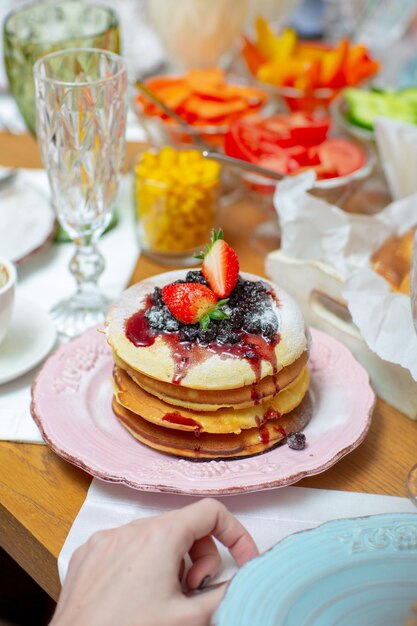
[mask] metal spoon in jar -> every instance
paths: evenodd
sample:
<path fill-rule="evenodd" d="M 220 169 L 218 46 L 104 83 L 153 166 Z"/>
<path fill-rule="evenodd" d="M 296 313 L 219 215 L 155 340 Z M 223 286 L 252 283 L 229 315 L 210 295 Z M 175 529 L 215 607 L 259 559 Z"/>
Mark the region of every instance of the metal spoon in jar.
<path fill-rule="evenodd" d="M 275 180 L 280 180 L 285 179 L 286 175 L 267 168 L 262 167 L 247 161 L 226 155 L 217 151 L 205 150 L 201 153 L 205 157 L 231 166 L 240 168 L 265 177 Z"/>

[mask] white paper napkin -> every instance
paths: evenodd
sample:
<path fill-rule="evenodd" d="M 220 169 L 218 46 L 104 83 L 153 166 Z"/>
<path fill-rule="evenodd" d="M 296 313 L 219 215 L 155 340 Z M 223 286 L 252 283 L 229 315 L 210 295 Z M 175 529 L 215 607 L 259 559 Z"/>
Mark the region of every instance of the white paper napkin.
<path fill-rule="evenodd" d="M 409 196 L 417 191 L 417 126 L 391 119 L 380 117 L 375 120 L 375 132 L 378 150 L 380 155 L 382 164 L 392 197 L 397 200 Z"/>
<path fill-rule="evenodd" d="M 100 239 L 99 248 L 104 257 L 106 266 L 98 284 L 109 297 L 114 298 L 126 287 L 135 266 L 139 254 L 132 204 L 130 175 L 122 179 L 117 206 L 119 218 L 118 225 Z M 48 310 L 58 301 L 71 295 L 75 288 L 75 283 L 67 267 L 74 252 L 74 245 L 62 243 L 53 245 L 35 255 L 18 268 L 18 284 L 16 297 L 20 296 L 36 302 Z M 4 440 L 37 443 L 43 443 L 40 433 L 33 421 L 30 412 L 30 386 L 39 368 L 18 379 L 0 386 L 0 440 Z M 45 202 L 49 202 L 49 187 L 45 172 L 41 170 L 21 170 L 18 175 L 28 186 L 32 186 L 45 193 Z"/>
<path fill-rule="evenodd" d="M 308 189 L 313 185 L 314 178 L 308 173 L 282 181 L 275 192 L 274 201 L 281 225 L 281 250 L 290 257 L 324 262 L 338 269 L 345 278 L 343 294 L 353 320 L 370 349 L 383 359 L 400 365 L 410 371 L 412 377 L 417 381 L 417 337 L 414 330 L 409 296 L 393 292 L 385 280 L 370 269 L 369 258 L 391 234 L 402 234 L 417 223 L 417 192 L 392 203 L 376 215 L 361 215 L 348 213 L 308 193 Z"/>
<path fill-rule="evenodd" d="M 293 533 L 316 526 L 332 519 L 353 517 L 392 512 L 416 512 L 413 504 L 406 498 L 296 487 L 285 488 L 227 497 L 221 500 L 250 532 L 262 553 L 281 539 Z M 160 514 L 164 512 L 182 507 L 199 499 L 194 497 L 140 492 L 121 485 L 112 484 L 93 479 L 85 501 L 69 533 L 58 559 L 58 565 L 60 580 L 64 581 L 70 559 L 74 551 L 87 540 L 95 531 L 116 527 L 137 519 Z M 237 570 L 233 561 L 224 548 L 219 547 L 223 560 L 223 568 L 218 580 L 228 580 Z M 161 548 L 161 558 L 163 558 L 163 548 Z"/>

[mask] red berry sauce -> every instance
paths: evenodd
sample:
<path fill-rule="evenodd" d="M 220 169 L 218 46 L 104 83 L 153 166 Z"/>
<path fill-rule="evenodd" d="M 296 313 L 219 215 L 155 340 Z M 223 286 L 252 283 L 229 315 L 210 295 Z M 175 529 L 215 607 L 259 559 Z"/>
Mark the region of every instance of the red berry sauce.
<path fill-rule="evenodd" d="M 151 333 L 145 314 L 148 309 L 152 306 L 151 296 L 148 296 L 147 298 L 145 307 L 133 315 L 126 321 L 125 330 L 126 337 L 137 347 L 149 347 L 155 342 L 155 335 Z"/>
<path fill-rule="evenodd" d="M 175 424 L 193 427 L 195 436 L 199 436 L 201 432 L 201 425 L 197 422 L 191 418 L 184 417 L 180 413 L 176 412 L 172 412 L 164 415 L 163 420 L 164 421 Z"/>

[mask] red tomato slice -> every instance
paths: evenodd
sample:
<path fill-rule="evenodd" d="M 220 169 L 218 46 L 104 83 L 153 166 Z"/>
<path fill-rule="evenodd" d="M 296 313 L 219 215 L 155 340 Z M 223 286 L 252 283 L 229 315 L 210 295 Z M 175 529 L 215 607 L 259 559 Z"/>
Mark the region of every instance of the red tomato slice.
<path fill-rule="evenodd" d="M 351 142 L 343 139 L 331 138 L 325 141 L 310 151 L 314 153 L 318 154 L 321 163 L 323 174 L 327 171 L 337 172 L 337 176 L 345 176 L 359 169 L 364 165 L 366 158 L 363 150 Z"/>
<path fill-rule="evenodd" d="M 329 129 L 329 124 L 325 123 L 317 124 L 313 126 L 307 127 L 303 127 L 293 128 L 291 131 L 291 136 L 295 144 L 300 144 L 306 147 L 319 144 L 325 140 Z"/>
<path fill-rule="evenodd" d="M 331 119 L 325 117 L 302 112 L 288 115 L 278 115 L 267 118 L 254 118 L 233 122 L 225 139 L 225 154 L 259 164 L 284 174 L 295 174 L 305 168 L 315 167 L 318 179 L 331 178 L 345 175 L 361 167 L 366 159 L 362 150 L 349 141 L 341 139 L 326 139 Z"/>
<path fill-rule="evenodd" d="M 282 115 L 277 115 L 263 120 L 262 127 L 263 128 L 281 135 L 285 134 L 289 135 L 292 141 L 292 145 L 301 145 L 305 147 L 318 144 L 325 140 L 330 127 L 331 121 L 330 117 L 326 116 L 319 116 L 309 113 L 297 112 L 292 114 Z"/>
<path fill-rule="evenodd" d="M 259 165 L 268 169 L 284 174 L 288 173 L 288 165 L 291 159 L 290 158 L 285 150 L 281 150 L 281 153 L 277 152 L 273 155 L 267 157 L 261 158 L 258 162 Z"/>
<path fill-rule="evenodd" d="M 309 150 L 305 147 L 301 145 L 297 145 L 295 146 L 289 147 L 286 151 L 289 157 L 296 162 L 300 166 L 308 165 L 310 160 L 309 155 Z"/>
<path fill-rule="evenodd" d="M 281 137 L 252 121 L 237 121 L 231 125 L 229 130 L 225 137 L 225 153 L 231 156 L 252 162 L 256 162 L 264 156 L 277 153 L 280 154 L 283 147 L 292 146 L 293 142 L 289 135 Z"/>

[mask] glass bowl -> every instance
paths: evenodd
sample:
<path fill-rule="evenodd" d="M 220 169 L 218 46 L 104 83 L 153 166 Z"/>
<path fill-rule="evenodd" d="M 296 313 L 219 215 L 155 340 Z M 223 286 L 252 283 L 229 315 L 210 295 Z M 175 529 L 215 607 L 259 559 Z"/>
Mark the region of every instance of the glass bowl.
<path fill-rule="evenodd" d="M 137 232 L 141 250 L 145 255 L 158 262 L 168 265 L 196 265 L 194 253 L 200 251 L 209 239 L 211 230 L 217 225 L 218 202 L 221 180 L 221 168 L 218 163 L 204 158 L 199 150 L 189 147 L 175 148 L 171 146 L 166 146 L 157 151 L 154 147 L 139 154 L 133 170 L 133 195 Z"/>
<path fill-rule="evenodd" d="M 192 135 L 185 130 L 179 123 L 172 119 L 165 119 L 155 115 L 147 115 L 140 101 L 139 102 L 134 95 L 133 102 L 133 109 L 140 123 L 143 127 L 151 143 L 158 146 L 167 144 L 178 145 L 190 145 L 194 143 Z M 224 138 L 228 130 L 228 125 L 195 125 L 192 126 L 202 139 L 214 148 L 222 148 L 224 143 Z"/>
<path fill-rule="evenodd" d="M 354 189 L 357 183 L 364 180 L 370 176 L 376 164 L 376 158 L 373 150 L 363 144 L 358 142 L 358 144 L 365 154 L 365 162 L 361 167 L 346 175 L 330 178 L 316 180 L 311 191 L 314 195 L 330 203 L 335 204 L 343 208 L 343 202 Z M 254 202 L 261 209 L 268 214 L 276 212 L 273 203 L 273 198 L 277 183 L 275 180 L 249 172 L 244 172 L 242 175 L 242 180 L 245 187 L 244 196 Z"/>
<path fill-rule="evenodd" d="M 280 101 L 289 112 L 296 112 L 300 111 L 310 113 L 320 111 L 328 111 L 332 101 L 340 94 L 340 89 L 336 89 L 325 87 L 315 88 L 317 89 L 302 90 L 292 87 L 274 86 L 261 83 L 259 84 L 274 97 L 279 99 Z"/>
<path fill-rule="evenodd" d="M 189 144 L 193 143 L 193 136 L 176 121 L 166 116 L 162 117 L 157 114 L 149 114 L 145 112 L 142 102 L 136 97 L 141 94 L 140 88 L 136 88 L 133 96 L 132 107 L 139 121 L 146 131 L 151 142 L 161 145 L 169 143 L 173 145 Z M 233 75 L 227 75 L 227 84 L 259 90 L 265 93 L 265 101 L 258 106 L 254 106 L 240 115 L 237 113 L 233 120 L 247 116 L 255 115 L 272 114 L 276 109 L 276 102 L 269 90 L 261 86 Z M 227 123 L 188 123 L 204 141 L 214 148 L 222 150 L 224 143 L 224 138 L 229 129 L 231 121 Z M 169 75 L 170 78 L 175 79 L 177 75 Z M 152 79 L 164 77 L 155 75 Z M 148 87 L 148 80 L 143 84 Z"/>
<path fill-rule="evenodd" d="M 308 80 L 305 67 L 292 68 L 291 62 L 300 63 L 316 59 L 323 68 L 321 55 L 327 53 L 331 55 L 338 51 L 339 44 L 296 39 L 295 48 L 290 57 L 282 59 L 278 64 L 278 57 L 270 58 L 263 62 L 255 54 L 260 54 L 256 44 L 245 38 L 242 44 L 239 58 L 236 62 L 236 66 L 248 80 L 268 92 L 270 96 L 278 100 L 285 109 L 291 112 L 305 112 L 322 111 L 327 112 L 332 102 L 345 87 L 357 87 L 368 84 L 379 70 L 377 62 L 373 55 L 366 60 L 373 63 L 365 74 L 346 74 L 348 57 L 344 56 L 343 65 L 321 85 L 317 86 L 319 77 L 310 75 Z M 288 74 L 274 76 L 274 71 L 270 67 L 269 78 L 261 72 L 262 68 L 272 65 L 288 70 Z M 348 44 L 348 49 L 343 53 L 349 55 L 355 44 Z M 309 81 L 311 86 L 299 86 L 304 78 Z M 360 63 L 365 62 L 365 57 L 356 61 Z M 285 30 L 277 36 L 283 36 Z M 345 76 L 338 76 L 341 71 Z M 305 49 L 304 54 L 301 47 Z"/>
<path fill-rule="evenodd" d="M 348 115 L 348 106 L 343 96 L 343 89 L 330 104 L 330 114 L 334 121 L 341 129 L 345 131 L 353 137 L 362 141 L 372 141 L 375 139 L 375 135 L 374 131 L 358 125 L 350 121 Z"/>
<path fill-rule="evenodd" d="M 251 234 L 249 244 L 257 253 L 263 256 L 280 247 L 281 233 L 279 221 L 274 204 L 274 193 L 279 182 L 250 172 L 243 172 L 242 181 L 246 189 L 242 195 L 251 202 L 266 215 L 267 219 L 259 224 Z M 335 204 L 342 209 L 350 210 L 348 206 L 348 201 L 355 193 L 359 185 L 368 180 L 373 180 L 370 176 L 376 164 L 375 153 L 368 147 L 361 143 L 361 148 L 365 153 L 365 162 L 361 167 L 347 175 L 326 179 L 316 180 L 309 193 L 331 204 Z"/>

